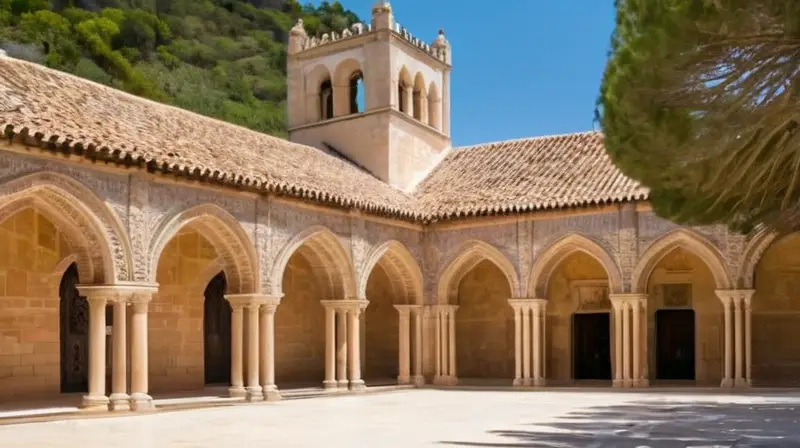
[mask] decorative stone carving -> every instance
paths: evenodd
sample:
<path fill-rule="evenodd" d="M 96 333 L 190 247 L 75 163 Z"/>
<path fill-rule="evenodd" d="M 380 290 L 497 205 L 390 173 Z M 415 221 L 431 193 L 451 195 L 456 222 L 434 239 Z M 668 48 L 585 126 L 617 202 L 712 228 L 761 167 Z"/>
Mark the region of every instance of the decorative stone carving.
<path fill-rule="evenodd" d="M 577 311 L 598 311 L 611 309 L 611 303 L 609 299 L 609 291 L 608 286 L 604 285 L 604 281 L 588 283 L 584 282 L 576 281 L 572 288 L 577 300 Z"/>
<path fill-rule="evenodd" d="M 692 307 L 692 283 L 668 283 L 660 285 L 661 302 L 664 307 Z"/>

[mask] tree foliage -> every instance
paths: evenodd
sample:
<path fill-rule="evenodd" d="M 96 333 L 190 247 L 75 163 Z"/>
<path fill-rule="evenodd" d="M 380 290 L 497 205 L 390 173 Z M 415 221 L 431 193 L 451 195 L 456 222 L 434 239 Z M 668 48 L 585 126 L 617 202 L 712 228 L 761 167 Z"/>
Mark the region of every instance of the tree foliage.
<path fill-rule="evenodd" d="M 800 38 L 800 3 L 796 0 L 616 0 L 616 27 L 598 101 L 598 118 L 604 132 L 607 150 L 619 169 L 650 188 L 654 211 L 663 217 L 691 225 L 724 223 L 736 230 L 747 231 L 759 224 L 780 231 L 800 228 Z"/>
<path fill-rule="evenodd" d="M 340 30 L 358 21 L 358 17 L 337 2 L 322 2 L 319 6 L 301 5 L 294 0 L 50 0 L 0 0 L 0 46 L 12 56 L 34 61 L 136 94 L 275 135 L 285 135 L 286 70 L 285 63 L 287 34 L 298 18 L 303 18 L 311 35 Z"/>

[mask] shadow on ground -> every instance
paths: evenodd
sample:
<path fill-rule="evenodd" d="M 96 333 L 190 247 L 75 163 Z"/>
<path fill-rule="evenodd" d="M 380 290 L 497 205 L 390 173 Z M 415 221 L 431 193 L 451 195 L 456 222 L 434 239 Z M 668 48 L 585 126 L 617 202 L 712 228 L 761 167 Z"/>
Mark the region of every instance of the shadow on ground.
<path fill-rule="evenodd" d="M 521 430 L 493 430 L 488 433 L 505 440 L 494 442 L 443 441 L 439 444 L 454 446 L 475 447 L 612 448 L 678 448 L 691 447 L 700 448 L 733 447 L 737 448 L 752 447 L 800 448 L 800 401 L 786 402 L 764 400 L 764 403 L 681 402 L 677 401 L 663 402 L 645 401 L 616 406 L 600 406 L 583 409 L 546 423 L 531 425 L 531 429 Z"/>

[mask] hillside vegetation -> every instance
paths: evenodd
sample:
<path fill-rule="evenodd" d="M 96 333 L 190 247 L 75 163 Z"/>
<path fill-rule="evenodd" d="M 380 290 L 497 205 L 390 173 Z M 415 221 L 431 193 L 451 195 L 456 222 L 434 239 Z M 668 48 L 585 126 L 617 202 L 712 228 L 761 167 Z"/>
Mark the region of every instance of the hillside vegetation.
<path fill-rule="evenodd" d="M 310 4 L 303 6 L 291 0 L 0 0 L 0 45 L 10 56 L 36 62 L 138 95 L 275 135 L 284 136 L 286 132 L 285 110 L 286 90 L 286 40 L 291 27 L 302 17 L 310 36 L 340 29 L 359 21 L 355 14 L 343 8 L 339 2 L 322 2 L 318 8 Z"/>

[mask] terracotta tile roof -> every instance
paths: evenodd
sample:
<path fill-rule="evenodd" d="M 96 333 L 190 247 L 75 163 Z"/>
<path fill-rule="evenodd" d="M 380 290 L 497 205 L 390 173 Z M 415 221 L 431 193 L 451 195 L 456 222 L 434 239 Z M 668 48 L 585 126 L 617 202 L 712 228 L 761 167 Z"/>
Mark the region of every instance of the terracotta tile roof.
<path fill-rule="evenodd" d="M 481 215 L 527 212 L 548 209 L 595 205 L 633 200 L 647 199 L 648 190 L 616 169 L 604 149 L 602 133 L 597 132 L 579 133 L 504 141 L 454 149 L 420 184 L 415 192 L 419 207 L 432 219 L 442 219 Z"/>
<path fill-rule="evenodd" d="M 89 158 L 144 167 L 151 171 L 169 173 L 248 190 L 270 192 L 308 199 L 332 205 L 410 219 L 421 219 L 410 197 L 340 159 L 313 148 L 297 144 L 183 110 L 144 99 L 58 71 L 20 60 L 0 56 L 0 130 L 24 143 L 82 155 Z"/>

